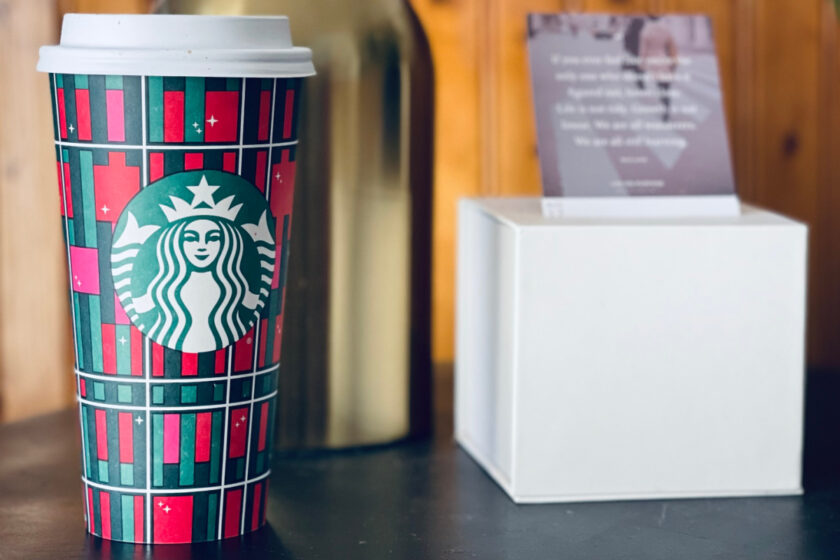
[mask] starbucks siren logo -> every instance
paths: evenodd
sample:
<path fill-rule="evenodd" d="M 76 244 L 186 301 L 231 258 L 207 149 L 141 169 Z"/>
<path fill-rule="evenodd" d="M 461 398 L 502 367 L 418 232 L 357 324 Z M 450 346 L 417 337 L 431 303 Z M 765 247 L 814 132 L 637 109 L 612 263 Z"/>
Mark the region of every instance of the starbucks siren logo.
<path fill-rule="evenodd" d="M 144 188 L 126 205 L 115 228 L 111 257 L 114 287 L 127 314 L 140 331 L 159 344 L 186 352 L 203 352 L 216 350 L 232 344 L 243 336 L 255 322 L 268 297 L 275 265 L 274 220 L 264 199 L 255 186 L 237 175 L 218 171 L 189 171 L 170 175 Z"/>

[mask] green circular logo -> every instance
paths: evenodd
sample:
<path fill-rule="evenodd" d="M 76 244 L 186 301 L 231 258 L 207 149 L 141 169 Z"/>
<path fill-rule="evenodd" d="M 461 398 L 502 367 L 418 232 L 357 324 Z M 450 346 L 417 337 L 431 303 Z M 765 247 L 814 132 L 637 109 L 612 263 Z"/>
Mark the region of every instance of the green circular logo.
<path fill-rule="evenodd" d="M 255 322 L 268 297 L 275 265 L 274 219 L 264 198 L 255 186 L 239 176 L 219 171 L 202 170 L 177 173 L 150 184 L 129 201 L 119 218 L 114 233 L 111 251 L 111 265 L 115 291 L 130 320 L 142 333 L 163 346 L 186 352 L 206 352 L 226 347 L 244 336 Z"/>

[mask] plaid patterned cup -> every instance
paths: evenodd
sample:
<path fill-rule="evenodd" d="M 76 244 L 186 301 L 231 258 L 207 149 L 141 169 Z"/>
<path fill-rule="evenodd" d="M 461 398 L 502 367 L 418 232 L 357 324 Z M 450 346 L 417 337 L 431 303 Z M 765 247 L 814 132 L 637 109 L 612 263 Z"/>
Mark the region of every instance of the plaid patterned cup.
<path fill-rule="evenodd" d="M 56 159 L 68 260 L 82 448 L 82 471 L 87 529 L 106 539 L 152 543 L 188 543 L 234 537 L 264 525 L 282 329 L 283 307 L 294 184 L 300 76 L 244 77 L 51 73 Z"/>

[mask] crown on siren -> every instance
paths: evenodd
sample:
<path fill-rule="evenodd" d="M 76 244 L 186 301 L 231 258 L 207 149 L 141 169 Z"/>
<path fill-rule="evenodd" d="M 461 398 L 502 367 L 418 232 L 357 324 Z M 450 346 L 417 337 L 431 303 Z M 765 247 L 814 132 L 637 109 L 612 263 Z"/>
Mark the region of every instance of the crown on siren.
<path fill-rule="evenodd" d="M 182 219 L 203 216 L 214 216 L 234 222 L 243 204 L 231 206 L 234 199 L 234 194 L 217 202 L 213 199 L 213 193 L 220 187 L 216 185 L 209 185 L 204 174 L 201 179 L 198 185 L 185 187 L 193 193 L 193 201 L 189 203 L 182 198 L 170 195 L 172 207 L 161 204 L 159 206 L 170 223 Z"/>

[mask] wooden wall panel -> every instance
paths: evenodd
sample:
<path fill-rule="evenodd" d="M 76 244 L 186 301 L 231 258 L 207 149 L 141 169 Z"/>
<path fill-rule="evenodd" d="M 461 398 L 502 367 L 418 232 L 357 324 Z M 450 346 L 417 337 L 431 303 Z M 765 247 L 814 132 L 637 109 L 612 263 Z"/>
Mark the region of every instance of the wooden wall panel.
<path fill-rule="evenodd" d="M 476 192 L 487 196 L 539 194 L 540 185 L 525 37 L 525 15 L 531 11 L 638 12 L 663 12 L 708 13 L 713 21 L 737 184 L 742 198 L 808 222 L 811 228 L 811 248 L 809 298 L 809 363 L 814 366 L 840 367 L 840 288 L 840 230 L 832 216 L 840 210 L 840 196 L 833 187 L 840 178 L 840 141 L 840 110 L 834 108 L 840 90 L 836 16 L 829 2 L 820 0 L 568 0 L 473 0 L 467 13 L 475 24 L 479 48 L 473 100 L 479 108 L 478 180 L 464 181 L 463 170 L 454 159 L 436 163 L 436 231 L 448 233 L 435 236 L 435 358 L 442 362 L 453 358 L 451 339 L 453 264 L 452 256 L 454 200 Z M 425 21 L 435 58 L 439 96 L 452 95 L 449 57 L 454 54 L 440 40 L 452 42 L 432 21 Z M 435 10 L 463 10 L 464 3 L 440 1 L 431 4 Z M 439 104 L 438 122 L 447 122 L 451 115 Z M 460 89 L 460 106 L 467 104 L 467 89 Z M 458 140 L 438 134 L 438 142 L 454 143 Z M 469 130 L 467 145 L 475 146 L 473 132 Z M 430 0 L 415 0 L 415 6 L 428 5 Z"/>
<path fill-rule="evenodd" d="M 811 261 L 814 265 L 810 286 L 811 294 L 809 344 L 809 362 L 823 368 L 840 368 L 840 262 L 840 155 L 840 52 L 840 27 L 834 9 L 828 1 L 822 5 L 821 27 L 819 119 L 820 133 L 820 161 L 819 190 L 817 200 L 817 222 L 819 226 L 811 234 Z"/>
<path fill-rule="evenodd" d="M 479 81 L 478 74 L 480 55 L 479 31 L 484 24 L 486 16 L 481 0 L 414 0 L 412 4 L 429 35 L 435 67 L 436 112 L 435 121 L 435 178 L 433 240 L 433 345 L 435 358 L 446 360 L 453 355 L 454 327 L 453 317 L 456 222 L 457 198 L 479 194 L 480 123 L 479 106 Z"/>
<path fill-rule="evenodd" d="M 0 418 L 10 420 L 59 407 L 71 401 L 73 373 L 70 361 L 67 282 L 56 181 L 55 153 L 52 142 L 50 99 L 47 76 L 35 72 L 38 46 L 56 41 L 55 4 L 49 0 L 16 0 L 0 3 L 0 73 L 9 81 L 0 90 L 0 112 L 4 121 L 0 131 Z"/>
<path fill-rule="evenodd" d="M 135 12 L 147 9 L 148 0 L 0 0 L 0 73 L 14 82 L 14 86 L 0 88 L 0 111 L 4 116 L 4 126 L 0 127 L 0 421 L 9 421 L 71 405 L 74 397 L 71 336 L 67 290 L 66 259 L 59 217 L 55 156 L 52 143 L 50 96 L 47 77 L 35 71 L 39 46 L 57 42 L 61 12 Z"/>

